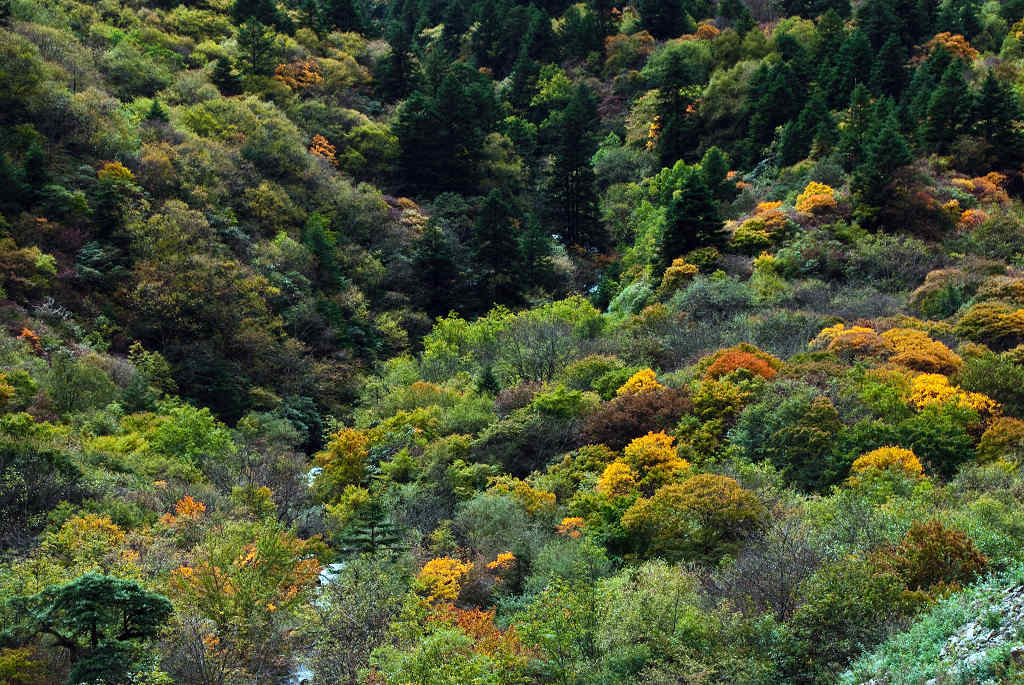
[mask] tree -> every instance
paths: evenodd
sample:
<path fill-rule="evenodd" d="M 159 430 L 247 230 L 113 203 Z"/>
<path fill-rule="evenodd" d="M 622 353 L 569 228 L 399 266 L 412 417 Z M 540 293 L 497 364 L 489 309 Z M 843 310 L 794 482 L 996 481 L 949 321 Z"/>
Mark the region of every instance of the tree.
<path fill-rule="evenodd" d="M 280 50 L 280 44 L 273 28 L 262 23 L 253 17 L 249 17 L 243 25 L 239 27 L 237 38 L 240 53 L 239 58 L 239 68 L 242 72 L 254 75 L 266 76 L 272 73 L 277 63 Z"/>
<path fill-rule="evenodd" d="M 125 682 L 133 667 L 138 644 L 153 639 L 172 614 L 174 608 L 166 597 L 146 590 L 134 582 L 97 574 L 87 574 L 64 585 L 51 586 L 32 596 L 11 598 L 10 602 L 19 608 L 17 612 L 22 618 L 14 631 L 23 637 L 41 635 L 52 639 L 57 646 L 67 650 L 71 667 L 67 682 Z"/>
<path fill-rule="evenodd" d="M 889 37 L 878 52 L 871 68 L 870 84 L 872 92 L 897 98 L 905 86 L 907 81 L 907 53 L 906 48 L 898 36 L 894 35 Z"/>
<path fill-rule="evenodd" d="M 291 20 L 287 14 L 278 9 L 275 0 L 235 0 L 231 8 L 232 21 L 237 25 L 243 25 L 252 21 L 268 26 L 273 26 L 282 31 L 288 33 L 292 32 L 293 26 Z"/>
<path fill-rule="evenodd" d="M 492 81 L 467 63 L 450 64 L 439 76 L 436 87 L 428 83 L 411 95 L 397 110 L 393 127 L 399 143 L 398 169 L 405 186 L 421 191 L 473 191 L 478 187 L 485 139 L 495 128 L 498 108 Z"/>
<path fill-rule="evenodd" d="M 755 530 L 763 522 L 766 512 L 754 493 L 743 488 L 732 478 L 715 474 L 700 474 L 691 477 L 679 484 L 666 485 L 658 489 L 651 498 L 638 500 L 623 514 L 622 523 L 626 529 L 639 534 L 648 554 L 662 554 L 674 558 L 716 560 L 745 534 Z"/>
<path fill-rule="evenodd" d="M 638 0 L 637 6 L 645 27 L 655 38 L 660 39 L 676 38 L 683 33 L 686 17 L 681 0 Z"/>
<path fill-rule="evenodd" d="M 894 170 L 913 162 L 913 157 L 909 144 L 900 132 L 898 122 L 895 115 L 890 115 L 872 137 L 866 149 L 863 163 L 856 168 L 851 183 L 851 188 L 861 196 L 862 200 L 872 205 L 879 206 L 884 202 L 884 189 L 891 181 Z"/>
<path fill-rule="evenodd" d="M 337 546 L 342 553 L 351 556 L 398 550 L 402 545 L 402 530 L 391 521 L 385 508 L 376 498 L 372 498 L 366 504 L 358 509 L 349 525 L 338 535 Z"/>
<path fill-rule="evenodd" d="M 236 95 L 241 92 L 241 80 L 235 71 L 230 59 L 225 56 L 219 56 L 215 62 L 210 77 L 211 82 L 216 85 L 224 96 Z"/>
<path fill-rule="evenodd" d="M 838 145 L 838 152 L 842 159 L 845 168 L 850 171 L 863 162 L 870 135 L 878 125 L 875 116 L 875 109 L 872 105 L 869 91 L 864 84 L 858 83 L 851 94 L 846 124 L 841 133 Z"/>
<path fill-rule="evenodd" d="M 1008 166 L 1018 163 L 1022 152 L 1021 136 L 1015 124 L 1020 118 L 1020 108 L 1014 93 L 989 70 L 980 90 L 974 99 L 972 116 L 974 133 L 986 139 L 994 147 L 996 162 Z"/>
<path fill-rule="evenodd" d="M 362 9 L 356 0 L 320 0 L 319 6 L 321 21 L 328 27 L 344 32 L 362 32 L 365 28 L 366 23 Z"/>
<path fill-rule="evenodd" d="M 519 301 L 521 260 L 519 253 L 520 222 L 513 207 L 498 189 L 490 191 L 482 203 L 474 227 L 472 238 L 472 247 L 475 270 L 481 282 L 480 292 L 482 309 L 487 310 L 495 303 L 514 304 Z"/>
<path fill-rule="evenodd" d="M 599 121 L 595 97 L 587 86 L 581 83 L 564 109 L 550 117 L 544 129 L 554 138 L 552 148 L 554 159 L 549 191 L 555 204 L 553 208 L 564 244 L 600 248 L 604 246 L 605 241 L 597 214 L 597 193 L 591 159 L 597 149 L 596 131 Z"/>
<path fill-rule="evenodd" d="M 963 74 L 964 64 L 955 58 L 949 65 L 943 74 L 938 86 L 932 93 L 919 128 L 919 136 L 923 143 L 936 151 L 945 152 L 958 135 L 969 129 L 971 110 L 971 99 Z"/>
<path fill-rule="evenodd" d="M 725 239 L 722 222 L 712 194 L 699 170 L 690 167 L 685 173 L 678 190 L 674 192 L 666 216 L 664 230 L 659 243 L 659 266 L 662 271 L 672 264 L 673 260 L 699 247 L 721 245 Z"/>
<path fill-rule="evenodd" d="M 368 665 L 371 651 L 387 642 L 392 621 L 397 618 L 408 587 L 407 570 L 394 563 L 385 554 L 373 557 L 364 557 L 347 560 L 343 568 L 331 574 L 330 582 L 325 586 L 322 600 L 312 605 L 316 615 L 313 631 L 313 648 L 310 667 L 322 680 L 342 685 L 359 685 L 359 671 Z M 337 648 L 344 643 L 345 649 Z"/>
<path fill-rule="evenodd" d="M 867 33 L 859 28 L 851 33 L 842 44 L 834 65 L 820 70 L 818 77 L 830 107 L 837 107 L 846 103 L 848 95 L 852 92 L 856 84 L 869 81 L 874 57 L 872 46 Z"/>
<path fill-rule="evenodd" d="M 680 51 L 672 50 L 668 54 L 658 75 L 658 96 L 657 117 L 658 127 L 657 150 L 662 166 L 670 167 L 693 147 L 693 138 L 694 129 L 693 118 L 689 116 L 689 106 L 693 99 L 689 91 L 689 87 L 699 82 L 700 78 L 696 67 Z"/>

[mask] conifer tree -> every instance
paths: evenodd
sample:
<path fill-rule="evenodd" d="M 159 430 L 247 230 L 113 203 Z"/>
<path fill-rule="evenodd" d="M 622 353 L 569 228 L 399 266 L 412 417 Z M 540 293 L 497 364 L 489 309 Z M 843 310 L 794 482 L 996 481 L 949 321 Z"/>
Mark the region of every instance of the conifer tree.
<path fill-rule="evenodd" d="M 320 14 L 323 24 L 327 27 L 342 31 L 363 32 L 367 26 L 362 9 L 356 0 L 320 0 Z"/>
<path fill-rule="evenodd" d="M 1015 125 L 1020 119 L 1020 107 L 1014 93 L 1006 86 L 989 70 L 979 92 L 974 99 L 972 108 L 973 132 L 987 140 L 995 149 L 995 161 L 1000 164 L 1011 165 L 1019 163 L 1022 151 L 1021 137 Z"/>
<path fill-rule="evenodd" d="M 555 114 L 545 128 L 548 135 L 553 135 L 552 146 L 554 161 L 549 188 L 559 231 L 565 244 L 601 249 L 605 243 L 598 218 L 596 180 L 590 161 L 598 147 L 596 132 L 599 121 L 595 96 L 586 85 L 580 84 L 563 110 Z"/>
<path fill-rule="evenodd" d="M 643 21 L 644 26 L 656 39 L 666 39 L 678 37 L 683 33 L 685 16 L 682 0 L 638 0 L 636 6 Z"/>
<path fill-rule="evenodd" d="M 857 83 L 869 81 L 874 55 L 868 36 L 864 31 L 856 29 L 845 39 L 833 66 L 819 73 L 819 80 L 826 95 L 829 107 L 836 108 L 845 104 L 849 95 Z"/>
<path fill-rule="evenodd" d="M 337 542 L 339 551 L 346 556 L 356 556 L 364 554 L 371 554 L 381 551 L 398 551 L 402 546 L 401 529 L 390 521 L 383 506 L 374 498 L 369 504 L 358 512 L 352 522 L 341 534 Z"/>
<path fill-rule="evenodd" d="M 883 45 L 877 54 L 871 68 L 870 83 L 872 92 L 880 95 L 897 96 L 903 89 L 907 80 L 907 53 L 902 41 L 896 36 L 890 36 Z"/>
<path fill-rule="evenodd" d="M 663 233 L 658 244 L 659 268 L 663 270 L 671 265 L 672 261 L 699 247 L 721 245 L 725 238 L 722 221 L 718 212 L 717 206 L 700 170 L 696 168 L 690 168 L 686 172 L 677 191 L 675 191 L 667 211 Z"/>
<path fill-rule="evenodd" d="M 454 239 L 444 228 L 441 221 L 436 217 L 431 217 L 415 248 L 412 261 L 413 268 L 424 287 L 418 293 L 419 305 L 432 317 L 444 316 L 452 309 L 458 309 L 457 303 L 459 299 L 457 293 L 461 290 L 460 279 L 462 275 L 457 258 L 457 246 Z"/>
<path fill-rule="evenodd" d="M 210 77 L 211 82 L 216 85 L 224 96 L 230 96 L 235 95 L 241 92 L 241 80 L 237 72 L 235 72 L 231 61 L 225 56 L 220 56 L 215 62 Z"/>
<path fill-rule="evenodd" d="M 243 25 L 251 20 L 266 26 L 272 26 L 285 33 L 291 33 L 294 27 L 288 15 L 279 9 L 274 0 L 235 0 L 231 8 L 232 21 L 237 25 Z"/>
<path fill-rule="evenodd" d="M 930 148 L 939 152 L 945 152 L 958 135 L 968 130 L 970 123 L 972 101 L 963 74 L 963 62 L 955 60 L 946 68 L 941 80 L 929 99 L 924 118 L 920 125 L 918 135 L 921 141 Z"/>
<path fill-rule="evenodd" d="M 701 172 L 708 187 L 717 202 L 725 202 L 733 200 L 737 191 L 734 183 L 727 178 L 729 170 L 729 158 L 718 146 L 712 146 L 705 153 L 700 163 Z"/>
<path fill-rule="evenodd" d="M 481 206 L 473 229 L 472 244 L 474 271 L 479 280 L 480 311 L 485 311 L 495 304 L 518 304 L 522 262 L 520 256 L 520 224 L 514 208 L 503 196 L 500 190 L 494 189 L 486 197 Z"/>
<path fill-rule="evenodd" d="M 244 73 L 255 75 L 268 75 L 272 73 L 277 63 L 280 45 L 273 28 L 260 22 L 251 16 L 239 28 L 237 38 L 239 49 L 239 69 Z"/>
<path fill-rule="evenodd" d="M 691 100 L 685 90 L 698 80 L 693 65 L 689 64 L 679 52 L 672 52 L 668 57 L 659 76 L 658 87 L 659 96 L 657 114 L 660 127 L 657 142 L 657 149 L 662 167 L 670 167 L 692 147 L 693 125 L 686 113 Z"/>
<path fill-rule="evenodd" d="M 872 105 L 867 87 L 862 84 L 858 84 L 851 95 L 846 124 L 841 133 L 838 144 L 838 151 L 843 161 L 844 168 L 848 171 L 853 170 L 863 161 L 870 134 L 876 127 L 875 111 Z"/>
<path fill-rule="evenodd" d="M 858 6 L 856 15 L 858 30 L 863 31 L 868 38 L 871 46 L 874 50 L 878 50 L 891 35 L 903 35 L 904 25 L 904 12 L 903 3 L 899 0 L 866 0 Z M 867 78 L 866 72 L 861 78 Z"/>
<path fill-rule="evenodd" d="M 910 163 L 913 159 L 909 144 L 900 132 L 898 119 L 893 113 L 886 117 L 873 135 L 865 150 L 863 162 L 855 169 L 851 184 L 854 192 L 858 193 L 863 201 L 869 205 L 878 206 L 884 204 L 884 190 L 895 170 Z"/>

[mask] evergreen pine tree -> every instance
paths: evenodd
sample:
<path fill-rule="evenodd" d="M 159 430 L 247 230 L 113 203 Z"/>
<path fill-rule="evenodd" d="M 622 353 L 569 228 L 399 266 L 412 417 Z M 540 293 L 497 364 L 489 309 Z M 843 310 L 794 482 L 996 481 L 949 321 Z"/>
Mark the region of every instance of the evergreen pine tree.
<path fill-rule="evenodd" d="M 260 22 L 251 16 L 238 30 L 237 39 L 239 50 L 239 69 L 244 73 L 256 75 L 268 75 L 272 73 L 277 63 L 280 48 L 280 44 L 274 31 L 271 27 Z"/>
<path fill-rule="evenodd" d="M 867 33 L 857 28 L 844 41 L 834 64 L 828 71 L 819 74 L 819 80 L 826 95 L 829 108 L 838 108 L 845 104 L 850 94 L 857 83 L 869 81 L 874 55 Z"/>
<path fill-rule="evenodd" d="M 699 247 L 708 246 L 719 246 L 724 243 L 725 237 L 722 221 L 712 194 L 698 168 L 690 168 L 685 174 L 668 207 L 664 228 L 658 247 L 659 266 L 661 271 L 670 266 L 673 260 Z"/>
<path fill-rule="evenodd" d="M 545 133 L 552 136 L 553 165 L 549 188 L 553 211 L 552 216 L 556 221 L 564 244 L 601 249 L 606 245 L 598 218 L 596 180 L 590 160 L 598 148 L 596 133 L 600 121 L 595 96 L 585 84 L 580 84 L 564 109 L 553 116 L 549 125 L 545 127 Z"/>
<path fill-rule="evenodd" d="M 222 95 L 227 96 L 236 95 L 241 92 L 241 80 L 236 72 L 235 72 L 230 60 L 225 56 L 220 56 L 215 62 L 210 77 L 211 82 L 218 87 Z"/>
<path fill-rule="evenodd" d="M 741 3 L 739 13 L 734 23 L 733 27 L 739 36 L 743 37 L 752 29 L 758 25 L 749 9 L 745 4 Z"/>
<path fill-rule="evenodd" d="M 418 241 L 413 256 L 412 265 L 419 281 L 423 286 L 418 292 L 418 305 L 433 318 L 446 315 L 450 309 L 458 309 L 461 273 L 457 256 L 457 246 L 453 237 L 448 234 L 437 217 L 432 217 Z"/>
<path fill-rule="evenodd" d="M 735 183 L 727 178 L 729 170 L 729 158 L 718 146 L 712 146 L 705 153 L 700 163 L 700 168 L 706 184 L 717 202 L 727 202 L 733 200 L 737 192 Z"/>
<path fill-rule="evenodd" d="M 910 163 L 913 159 L 909 144 L 899 130 L 899 123 L 895 115 L 890 115 L 882 123 L 871 139 L 866 149 L 863 163 L 858 166 L 851 181 L 851 187 L 868 205 L 879 206 L 884 203 L 884 189 L 891 180 L 892 173 L 897 169 Z"/>
<path fill-rule="evenodd" d="M 165 122 L 169 121 L 169 115 L 166 109 L 161 104 L 157 98 L 153 98 L 151 105 L 145 116 L 145 121 L 160 122 Z"/>
<path fill-rule="evenodd" d="M 876 55 L 871 71 L 870 80 L 870 85 L 873 92 L 880 95 L 898 96 L 902 92 L 907 80 L 907 53 L 902 41 L 896 36 L 890 36 Z"/>
<path fill-rule="evenodd" d="M 231 16 L 234 23 L 240 26 L 245 24 L 251 20 L 267 26 L 272 26 L 284 33 L 291 33 L 294 28 L 290 19 L 287 14 L 278 9 L 275 0 L 235 0 L 231 8 Z"/>
<path fill-rule="evenodd" d="M 920 125 L 918 135 L 921 141 L 930 148 L 939 152 L 945 152 L 956 137 L 967 130 L 970 124 L 972 102 L 963 74 L 964 64 L 959 60 L 954 60 L 945 71 L 941 80 L 929 99 L 924 118 Z"/>
<path fill-rule="evenodd" d="M 551 281 L 553 268 L 551 259 L 553 252 L 552 238 L 549 232 L 545 230 L 535 215 L 529 213 L 525 218 L 519 241 L 519 253 L 521 257 L 523 266 L 523 276 L 526 283 L 532 284 L 542 287 Z"/>
<path fill-rule="evenodd" d="M 1014 123 L 1020 120 L 1021 113 L 1019 104 L 1013 92 L 1006 86 L 989 70 L 980 90 L 974 99 L 972 111 L 973 129 L 974 134 L 983 137 L 993 146 L 996 162 L 1003 165 L 1019 165 L 1022 152 L 1021 137 Z"/>
<path fill-rule="evenodd" d="M 374 498 L 367 506 L 357 513 L 354 519 L 338 538 L 337 547 L 344 556 L 355 556 L 383 551 L 397 552 L 402 546 L 402 530 L 390 521 L 383 506 Z"/>
<path fill-rule="evenodd" d="M 522 264 L 519 252 L 519 225 L 514 208 L 505 199 L 499 190 L 494 189 L 485 198 L 480 208 L 472 235 L 472 245 L 475 267 L 473 271 L 480 279 L 479 294 L 481 298 L 480 310 L 485 311 L 495 304 L 518 304 Z"/>
<path fill-rule="evenodd" d="M 694 67 L 678 51 L 669 54 L 658 77 L 658 89 L 659 95 L 657 114 L 660 127 L 657 142 L 657 151 L 662 167 L 670 167 L 687 153 L 693 146 L 693 122 L 686 112 L 692 100 L 685 90 L 698 80 Z"/>
<path fill-rule="evenodd" d="M 904 21 L 903 16 L 905 12 L 901 0 L 866 0 L 858 6 L 856 14 L 858 29 L 864 32 L 874 50 L 878 50 L 891 35 L 902 36 L 904 29 Z M 867 71 L 861 75 L 862 80 L 867 78 Z"/>
<path fill-rule="evenodd" d="M 851 171 L 863 162 L 870 133 L 876 128 L 875 110 L 872 106 L 868 89 L 862 84 L 858 84 L 851 95 L 846 125 L 843 129 L 838 142 L 838 151 L 843 161 L 843 166 L 847 171 Z"/>
<path fill-rule="evenodd" d="M 660 40 L 678 37 L 683 33 L 685 15 L 682 0 L 638 0 L 636 4 L 645 28 L 656 38 Z"/>
<path fill-rule="evenodd" d="M 6 152 L 0 151 L 0 210 L 21 205 L 25 198 L 25 192 L 22 180 L 22 173 L 11 161 Z"/>
<path fill-rule="evenodd" d="M 336 29 L 340 31 L 363 32 L 367 26 L 362 9 L 356 0 L 320 0 L 320 6 L 322 19 L 325 26 Z"/>
<path fill-rule="evenodd" d="M 50 182 L 50 175 L 47 168 L 46 157 L 43 147 L 37 142 L 33 142 L 29 147 L 24 157 L 22 177 L 28 191 L 34 198 L 38 196 L 42 188 Z"/>

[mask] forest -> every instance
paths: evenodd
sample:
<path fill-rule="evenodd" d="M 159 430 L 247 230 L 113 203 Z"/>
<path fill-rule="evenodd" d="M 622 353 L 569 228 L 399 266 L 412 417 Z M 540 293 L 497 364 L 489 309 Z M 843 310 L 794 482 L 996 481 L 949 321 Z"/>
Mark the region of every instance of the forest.
<path fill-rule="evenodd" d="M 1024 0 L 531 0 L 0 0 L 0 685 L 819 685 L 976 685 L 1024 683 L 1024 247 Z"/>

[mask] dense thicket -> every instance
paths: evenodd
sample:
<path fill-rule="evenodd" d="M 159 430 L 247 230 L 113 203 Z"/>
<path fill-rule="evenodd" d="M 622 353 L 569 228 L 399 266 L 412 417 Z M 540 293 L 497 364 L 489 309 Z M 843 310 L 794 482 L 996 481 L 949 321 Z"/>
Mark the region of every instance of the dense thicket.
<path fill-rule="evenodd" d="M 889 671 L 907 629 L 941 642 L 935 617 L 969 602 L 977 580 L 1017 578 L 1024 547 L 1020 461 L 1024 455 L 1024 136 L 1019 95 L 1024 65 L 1024 3 L 962 0 L 638 0 L 635 4 L 448 0 L 0 0 L 0 683 L 269 683 L 308 676 L 314 683 L 828 683 Z M 972 663 L 977 681 L 1020 678 L 1008 643 Z"/>

